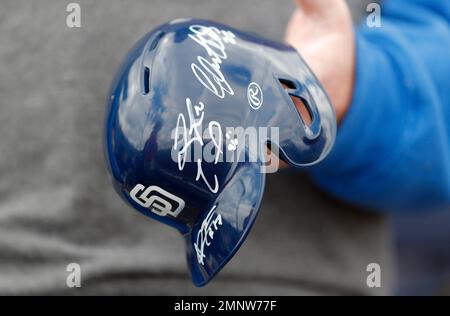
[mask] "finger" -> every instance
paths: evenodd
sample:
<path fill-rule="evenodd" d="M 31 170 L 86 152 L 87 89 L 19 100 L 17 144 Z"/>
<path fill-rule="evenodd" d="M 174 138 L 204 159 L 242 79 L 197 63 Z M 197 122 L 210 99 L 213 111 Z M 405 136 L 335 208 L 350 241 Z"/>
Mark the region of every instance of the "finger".
<path fill-rule="evenodd" d="M 338 1 L 330 0 L 295 0 L 295 2 L 300 9 L 311 13 L 325 13 L 333 6 L 333 2 L 337 2 Z"/>
<path fill-rule="evenodd" d="M 292 44 L 292 43 L 298 36 L 295 31 L 300 28 L 301 23 L 299 17 L 299 10 L 295 10 L 290 19 L 288 22 L 285 32 L 285 35 L 284 40 Z"/>
<path fill-rule="evenodd" d="M 329 16 L 334 14 L 334 12 L 341 12 L 343 8 L 347 7 L 345 0 L 295 0 L 297 7 L 304 13 L 308 15 Z"/>

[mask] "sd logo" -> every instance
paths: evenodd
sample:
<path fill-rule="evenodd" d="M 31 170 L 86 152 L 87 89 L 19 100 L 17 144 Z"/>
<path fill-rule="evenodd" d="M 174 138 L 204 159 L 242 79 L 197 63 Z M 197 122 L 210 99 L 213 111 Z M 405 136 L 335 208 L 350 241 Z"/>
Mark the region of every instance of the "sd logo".
<path fill-rule="evenodd" d="M 130 192 L 131 198 L 137 203 L 143 207 L 148 209 L 152 212 L 158 215 L 163 216 L 172 215 L 170 216 L 176 217 L 181 211 L 185 207 L 185 202 L 180 198 L 157 186 L 151 186 L 147 188 L 141 184 L 137 184 Z"/>

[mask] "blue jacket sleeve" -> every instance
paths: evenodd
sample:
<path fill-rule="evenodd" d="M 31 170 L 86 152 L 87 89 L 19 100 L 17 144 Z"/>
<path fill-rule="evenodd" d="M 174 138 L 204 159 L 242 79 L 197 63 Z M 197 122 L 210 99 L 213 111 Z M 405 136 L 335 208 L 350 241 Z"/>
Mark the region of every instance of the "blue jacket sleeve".
<path fill-rule="evenodd" d="M 335 146 L 328 158 L 311 170 L 314 179 L 320 186 L 333 195 L 344 200 L 377 210 L 396 211 L 450 206 L 450 16 L 450 0 L 393 0 L 383 5 L 382 28 L 369 28 L 363 25 L 356 29 L 356 78 L 352 105 L 339 127 Z"/>

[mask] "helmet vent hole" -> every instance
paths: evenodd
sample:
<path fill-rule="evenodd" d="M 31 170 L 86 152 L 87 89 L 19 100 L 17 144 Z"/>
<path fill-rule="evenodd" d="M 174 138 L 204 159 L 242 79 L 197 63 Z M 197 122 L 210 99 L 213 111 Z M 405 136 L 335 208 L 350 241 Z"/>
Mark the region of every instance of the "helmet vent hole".
<path fill-rule="evenodd" d="M 150 69 L 147 67 L 145 67 L 144 71 L 143 86 L 144 94 L 148 94 L 150 89 L 149 84 L 150 86 Z"/>
<path fill-rule="evenodd" d="M 290 89 L 295 90 L 297 89 L 296 85 L 293 81 L 285 79 L 279 79 L 280 82 L 285 89 Z"/>
<path fill-rule="evenodd" d="M 280 78 L 279 80 L 284 89 L 288 92 L 289 95 L 300 115 L 305 125 L 310 126 L 311 126 L 312 120 L 312 115 L 309 107 L 306 100 L 303 99 L 303 98 L 293 94 L 292 89 L 293 91 L 297 90 L 297 87 L 295 83 L 291 80 L 286 79 L 282 79 Z"/>
<path fill-rule="evenodd" d="M 312 115 L 306 101 L 302 98 L 294 95 L 290 95 L 290 96 L 300 115 L 303 121 L 307 126 L 311 126 L 312 120 Z"/>
<path fill-rule="evenodd" d="M 153 51 L 157 46 L 159 42 L 161 39 L 165 34 L 166 33 L 162 32 L 158 34 L 155 39 L 151 44 L 149 48 L 149 51 Z"/>

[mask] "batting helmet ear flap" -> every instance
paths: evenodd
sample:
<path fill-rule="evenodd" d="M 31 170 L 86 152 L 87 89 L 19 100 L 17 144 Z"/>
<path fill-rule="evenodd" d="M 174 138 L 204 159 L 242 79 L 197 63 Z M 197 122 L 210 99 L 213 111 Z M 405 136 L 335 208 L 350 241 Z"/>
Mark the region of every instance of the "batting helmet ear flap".
<path fill-rule="evenodd" d="M 236 176 L 231 179 L 211 206 L 199 218 L 189 234 L 185 235 L 188 265 L 192 275 L 194 284 L 201 287 L 214 277 L 233 256 L 242 244 L 249 233 L 259 211 L 265 185 L 265 174 L 261 173 L 258 164 L 241 164 L 236 172 Z"/>

